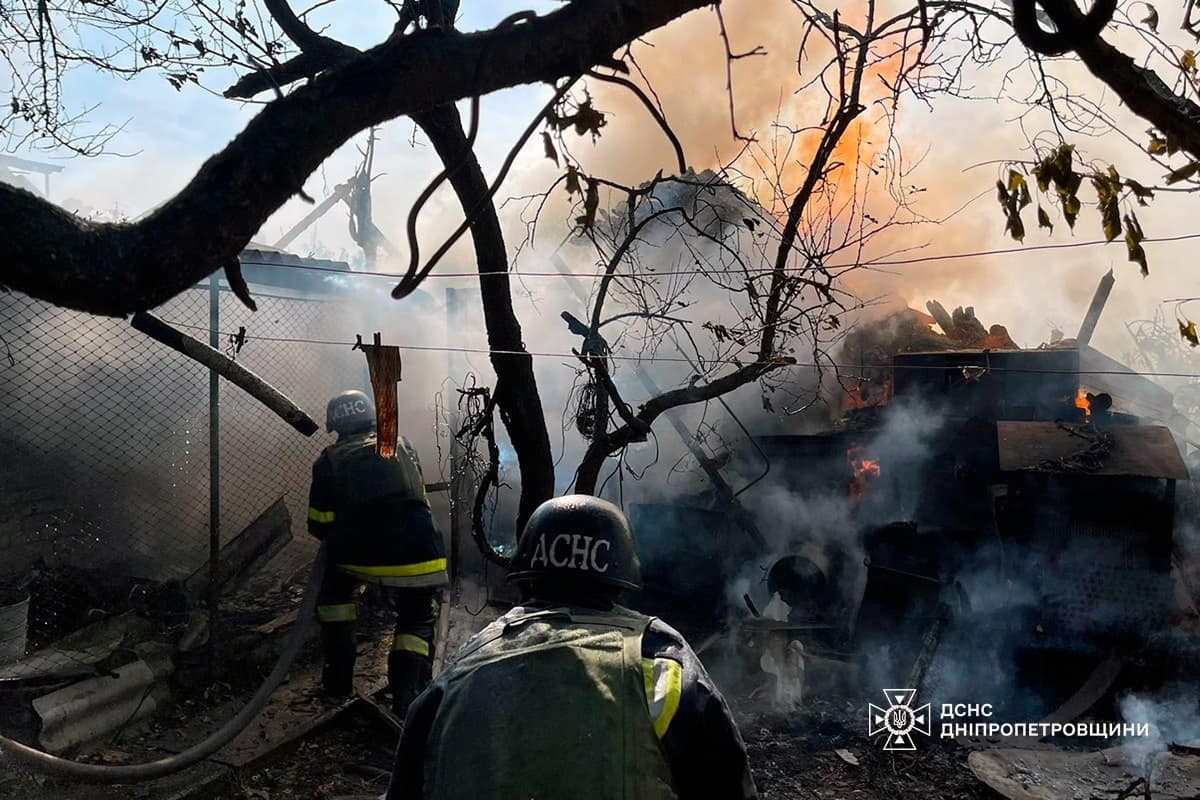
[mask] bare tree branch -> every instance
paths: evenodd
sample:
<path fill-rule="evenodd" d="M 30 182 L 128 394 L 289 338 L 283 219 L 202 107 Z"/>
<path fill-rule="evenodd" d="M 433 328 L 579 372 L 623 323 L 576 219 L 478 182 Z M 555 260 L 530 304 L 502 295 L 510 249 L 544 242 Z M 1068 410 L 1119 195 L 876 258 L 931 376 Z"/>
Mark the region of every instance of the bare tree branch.
<path fill-rule="evenodd" d="M 476 94 L 580 73 L 608 59 L 617 48 L 685 13 L 708 4 L 705 0 L 599 0 L 571 4 L 554 13 L 502 29 L 468 35 L 437 28 L 395 37 L 318 75 L 312 82 L 269 104 L 227 147 L 209 159 L 182 191 L 139 222 L 100 224 L 84 220 L 22 189 L 0 184 L 0 222 L 8 233 L 0 245 L 0 285 L 61 305 L 99 314 L 121 315 L 158 305 L 234 258 L 274 211 L 296 193 L 321 162 L 356 133 L 384 121 Z M 475 68 L 486 57 L 488 69 Z"/>
<path fill-rule="evenodd" d="M 629 444 L 643 439 L 655 420 L 666 411 L 679 406 L 702 402 L 721 396 L 758 379 L 771 371 L 795 363 L 791 357 L 781 357 L 746 365 L 708 383 L 670 390 L 647 401 L 636 413 L 636 424 L 626 424 L 600 439 L 592 440 L 581 462 L 576 476 L 575 491 L 583 493 L 594 493 L 603 464 L 610 454 Z"/>

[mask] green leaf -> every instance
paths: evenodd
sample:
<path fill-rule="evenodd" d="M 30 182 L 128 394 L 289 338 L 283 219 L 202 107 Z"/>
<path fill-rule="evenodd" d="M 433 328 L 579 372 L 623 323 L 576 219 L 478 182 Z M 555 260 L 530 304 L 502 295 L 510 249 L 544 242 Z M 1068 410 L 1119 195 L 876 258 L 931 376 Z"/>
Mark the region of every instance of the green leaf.
<path fill-rule="evenodd" d="M 1137 199 L 1139 205 L 1146 206 L 1146 201 L 1154 198 L 1154 191 L 1131 179 L 1126 179 L 1125 184 L 1133 193 Z"/>
<path fill-rule="evenodd" d="M 594 140 L 600 135 L 600 129 L 608 123 L 604 114 L 595 108 L 589 95 L 583 102 L 577 105 L 573 113 L 562 115 L 556 110 L 549 112 L 546 117 L 547 123 L 560 132 L 573 127 L 576 134 L 581 136 L 589 132 Z"/>
<path fill-rule="evenodd" d="M 1120 193 L 1123 185 L 1115 168 L 1110 166 L 1106 173 L 1095 173 L 1090 177 L 1096 190 L 1098 199 L 1098 207 L 1101 214 L 1102 226 L 1106 240 L 1112 242 L 1122 231 L 1122 224 L 1119 206 Z"/>
<path fill-rule="evenodd" d="M 565 184 L 565 188 L 569 195 L 582 194 L 582 187 L 580 183 L 580 177 L 577 169 L 573 164 L 568 166 Z"/>
<path fill-rule="evenodd" d="M 1102 222 L 1102 228 L 1107 242 L 1111 242 L 1121 233 L 1122 228 L 1118 205 L 1114 202 L 1104 204 L 1101 208 Z"/>
<path fill-rule="evenodd" d="M 1073 230 L 1074 225 L 1081 207 L 1081 202 L 1077 196 L 1073 195 L 1063 195 L 1062 200 L 1063 213 L 1069 227 Z"/>
<path fill-rule="evenodd" d="M 1157 10 L 1153 5 L 1146 3 L 1148 10 L 1147 16 L 1141 20 L 1142 23 L 1147 25 L 1153 32 L 1157 32 L 1159 17 Z"/>
<path fill-rule="evenodd" d="M 1027 184 L 1024 176 L 1015 170 L 1009 170 L 1008 190 L 1017 196 L 1019 206 L 1022 208 L 1030 203 L 1031 199 Z"/>
<path fill-rule="evenodd" d="M 1023 242 L 1025 234 L 1025 230 L 1023 222 L 1018 211 L 1012 211 L 1007 216 L 1007 221 L 1005 231 L 1010 233 L 1013 239 L 1019 242 Z"/>
<path fill-rule="evenodd" d="M 1043 164 L 1037 164 L 1031 171 L 1035 177 L 1039 191 L 1044 192 L 1048 191 L 1050 182 L 1050 178 L 1047 170 Z"/>
<path fill-rule="evenodd" d="M 997 180 L 997 198 L 1001 205 L 1006 220 L 1005 229 L 1017 242 L 1023 242 L 1025 231 L 1020 215 L 1021 209 L 1027 203 L 1022 203 L 1022 196 L 1021 187 L 1024 183 L 1024 178 L 1014 171 L 1010 171 L 1008 187 L 1003 181 Z M 1029 197 L 1027 188 L 1024 192 L 1025 199 Z"/>
<path fill-rule="evenodd" d="M 584 213 L 576 218 L 576 224 L 579 225 L 582 232 L 586 232 L 593 229 L 599 204 L 598 185 L 595 181 L 588 179 L 585 199 L 584 204 Z"/>
<path fill-rule="evenodd" d="M 1193 347 L 1200 346 L 1200 334 L 1197 330 L 1196 322 L 1188 321 L 1179 320 L 1178 323 L 1181 337 L 1187 341 Z"/>

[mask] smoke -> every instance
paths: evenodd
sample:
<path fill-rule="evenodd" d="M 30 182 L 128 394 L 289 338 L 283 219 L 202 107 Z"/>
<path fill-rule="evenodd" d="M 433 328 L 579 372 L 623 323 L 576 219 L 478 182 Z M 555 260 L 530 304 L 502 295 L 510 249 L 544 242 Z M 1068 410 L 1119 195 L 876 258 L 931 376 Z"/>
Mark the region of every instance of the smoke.
<path fill-rule="evenodd" d="M 731 0 L 722 5 L 733 52 L 762 47 L 766 54 L 734 61 L 731 120 L 720 26 L 712 10 L 691 13 L 632 49 L 696 171 L 731 163 L 761 175 L 733 131 L 759 136 L 760 154 L 778 141 L 773 125 L 800 128 L 819 123 L 824 113 L 820 93 L 795 92 L 819 61 L 819 48 L 798 61 L 804 21 L 788 0 Z M 1148 316 L 1163 298 L 1190 292 L 1185 274 L 1167 267 L 1186 245 L 1148 244 L 1152 275 L 1138 280 L 1118 241 L 1109 248 L 1084 248 L 904 265 L 851 273 L 844 279 L 857 296 L 922 308 L 926 299 L 977 308 L 980 318 L 1005 324 L 1016 340 L 1029 345 L 1045 340 L 1052 324 L 1073 335 L 1099 275 L 1114 266 L 1119 279 L 1094 341 L 1116 353 L 1125 347 L 1124 319 Z M 933 224 L 901 226 L 874 241 L 868 256 L 892 253 L 909 256 L 1014 248 L 992 196 L 996 160 L 1028 155 L 1026 135 L 1009 105 L 938 98 L 931 109 L 908 101 L 898 109 L 896 134 L 915 170 L 905 181 L 921 191 L 909 198 Z M 913 518 L 930 444 L 942 425 L 938 410 L 915 407 L 891 411 L 882 431 L 856 443 L 881 464 L 880 478 L 867 480 L 865 497 L 852 511 L 848 506 L 844 451 L 790 473 L 778 465 L 742 497 L 775 553 L 806 543 L 816 562 L 849 564 L 843 605 L 849 605 L 865 579 L 859 526 Z M 562 243 L 570 226 L 566 195 L 559 189 L 546 205 L 537 239 L 516 253 L 527 233 L 528 205 L 509 202 L 500 209 L 514 265 L 515 308 L 529 349 L 562 356 L 537 356 L 535 367 L 556 461 L 557 490 L 567 489 L 587 443 L 572 424 L 580 367 L 568 353 L 581 344 L 558 317 L 566 309 L 584 318 L 587 307 L 565 280 L 520 276 L 521 272 L 553 272 L 552 252 L 562 256 L 573 273 L 595 271 L 592 252 Z M 345 341 L 380 330 L 388 344 L 488 348 L 472 279 L 439 276 L 473 271 L 471 244 L 464 238 L 425 286 L 427 302 L 390 300 L 387 279 L 365 279 L 338 319 L 294 326 L 265 312 L 236 318 L 254 335 Z M 203 536 L 205 450 L 202 375 L 194 375 L 200 394 L 186 419 L 147 400 L 139 433 L 164 442 L 166 469 L 144 460 L 97 490 L 115 509 L 137 509 L 145 496 L 180 497 L 174 508 L 199 509 L 186 518 L 163 518 L 155 528 L 197 543 Z M 401 430 L 417 444 L 429 480 L 448 469 L 448 438 L 466 376 L 495 385 L 486 354 L 405 351 Z M 105 361 L 108 340 L 89 339 L 87 372 L 63 388 L 70 408 L 46 421 L 70 445 L 44 450 L 50 464 L 73 464 L 85 453 L 109 451 L 119 434 L 95 423 L 118 412 L 140 386 L 162 381 L 158 365 L 135 367 Z M 593 82 L 587 87 L 610 120 L 598 141 L 573 143 L 574 153 L 591 173 L 633 185 L 676 167 L 670 145 L 635 97 L 620 88 Z M 664 418 L 647 442 L 636 444 L 604 470 L 605 493 L 628 504 L 669 500 L 705 489 L 694 459 Z M 161 182 L 136 177 L 166 169 L 180 186 L 192 167 L 159 148 L 144 157 L 70 169 L 62 177 L 64 191 L 98 208 L 128 210 L 131 217 L 155 204 Z M 402 250 L 405 213 L 424 184 L 439 168 L 428 147 L 411 146 L 411 124 L 403 121 L 384 128 L 377 156 L 376 223 Z M 305 391 L 303 406 L 319 419 L 327 393 L 366 382 L 361 356 L 345 347 L 306 345 L 303 369 L 276 371 L 282 346 L 251 340 L 243 357 L 273 376 L 286 391 Z M 226 392 L 238 439 L 255 443 L 255 476 L 276 475 L 272 484 L 296 497 L 308 484 L 302 469 L 279 470 L 279 463 L 305 463 L 329 437 L 319 433 L 299 457 L 288 435 L 259 431 L 249 408 Z M 515 133 L 544 98 L 527 89 L 485 100 L 480 150 L 487 173 L 493 175 Z M 799 419 L 763 410 L 759 388 L 750 385 L 725 399 L 753 434 L 803 430 L 816 415 Z M 685 427 L 702 432 L 710 455 L 746 448 L 743 434 L 716 405 L 681 410 Z M 561 172 L 535 142 L 519 158 L 503 191 L 513 197 L 545 189 Z M 463 216 L 445 187 L 429 203 L 418 225 L 423 252 L 429 253 Z M 688 313 L 691 327 L 738 318 L 746 309 L 730 291 L 696 289 Z M 504 484 L 491 517 L 497 539 L 511 538 L 519 480 L 503 430 L 499 430 Z M 868 113 L 834 156 L 844 163 L 873 162 L 882 150 L 885 122 Z M 1181 230 L 1194 216 L 1185 194 L 1158 196 L 1142 220 L 1150 235 Z M 1024 244 L 1063 244 L 1099 238 L 1098 216 L 1087 201 L 1073 233 L 1058 219 L 1053 234 L 1031 227 Z M 1028 605 L 1029 587 L 989 584 L 982 566 L 971 590 L 973 601 L 997 610 Z M 295 246 L 352 252 L 341 207 Z M 360 157 L 350 144 L 306 184 L 309 195 L 320 196 L 352 172 Z M 744 564 L 729 591 L 732 606 L 748 591 L 764 606 L 767 560 Z M 635 407 L 650 394 L 631 365 L 618 362 L 614 376 L 621 393 Z M 779 182 L 794 188 L 812 146 L 810 134 L 780 164 Z M 649 361 L 645 365 L 662 390 L 687 383 L 687 365 Z M 310 210 L 297 200 L 270 220 L 260 236 L 268 242 Z M 658 242 L 653 265 L 687 264 L 682 242 Z M 1101 162 L 1129 157 L 1129 145 L 1089 143 L 1089 156 Z M 446 289 L 460 290 L 466 311 L 455 324 L 447 320 Z M 978 78 L 978 95 L 986 95 L 1012 64 L 1005 61 Z M 673 356 L 672 346 L 632 338 L 641 353 Z M 808 375 L 797 369 L 788 378 L 801 394 L 815 390 Z M 776 202 L 760 180 L 751 194 L 773 212 Z M 122 388 L 88 397 L 88 385 L 112 383 Z M 113 511 L 105 524 L 121 531 L 127 511 Z M 379 263 L 378 269 L 400 271 L 405 254 Z M 835 4 L 851 23 L 858 4 Z M 868 80 L 876 93 L 887 75 L 882 69 Z M 740 475 L 747 484 L 759 475 L 753 463 Z M 85 342 L 78 329 L 65 326 L 66 337 Z M 164 538 L 145 535 L 157 553 Z M 833 486 L 804 483 L 833 476 Z"/>
<path fill-rule="evenodd" d="M 1134 769 L 1144 770 L 1149 768 L 1150 759 L 1167 749 L 1172 744 L 1196 745 L 1200 740 L 1200 686 L 1193 683 L 1168 685 L 1152 694 L 1125 693 L 1118 700 L 1119 715 L 1125 723 L 1148 724 L 1150 735 L 1127 737 L 1123 743 L 1124 752 Z"/>
<path fill-rule="evenodd" d="M 867 576 L 864 544 L 858 532 L 876 526 L 914 518 L 933 441 L 945 423 L 940 409 L 919 403 L 893 406 L 878 429 L 860 436 L 828 436 L 829 446 L 822 453 L 799 451 L 774 454 L 770 474 L 740 497 L 767 541 L 769 554 L 730 569 L 738 577 L 731 583 L 728 601 L 731 608 L 742 608 L 742 595 L 748 593 L 758 608 L 764 608 L 771 598 L 766 575 L 778 557 L 791 553 L 810 560 L 823 572 L 832 592 L 829 598 L 835 625 L 848 626 L 856 615 Z M 880 464 L 879 477 L 856 477 L 848 458 L 847 445 Z M 853 500 L 857 485 L 865 488 L 860 500 Z"/>
<path fill-rule="evenodd" d="M 209 496 L 209 379 L 204 368 L 135 332 L 124 321 L 104 319 L 52 307 L 14 295 L 3 301 L 4 334 L 16 363 L 4 366 L 2 419 L 7 447 L 22 453 L 25 472 L 42 476 L 35 482 L 54 503 L 56 517 L 45 530 L 17 529 L 13 535 L 36 542 L 42 557 L 83 567 L 110 564 L 126 573 L 154 579 L 186 575 L 207 557 Z M 345 388 L 369 389 L 363 356 L 349 347 L 357 336 L 383 330 L 385 342 L 411 343 L 410 327 L 398 323 L 394 304 L 385 304 L 387 283 L 325 296 L 320 303 L 310 297 L 282 298 L 275 287 L 251 285 L 261 310 L 253 315 L 222 291 L 220 329 L 233 332 L 243 325 L 249 337 L 236 355 L 239 362 L 287 395 L 322 425 L 327 399 Z M 289 502 L 294 540 L 302 547 L 311 463 L 332 437 L 323 431 L 307 439 L 223 379 L 219 384 L 221 505 L 221 534 L 226 542 L 281 495 Z M 446 353 L 407 353 L 400 389 L 401 429 L 419 448 L 429 482 L 439 480 L 439 461 L 434 399 L 447 380 Z M 208 292 L 189 291 L 155 311 L 186 333 L 207 341 Z M 406 319 L 426 332 L 414 345 L 445 345 L 446 316 L 427 295 L 418 295 Z"/>

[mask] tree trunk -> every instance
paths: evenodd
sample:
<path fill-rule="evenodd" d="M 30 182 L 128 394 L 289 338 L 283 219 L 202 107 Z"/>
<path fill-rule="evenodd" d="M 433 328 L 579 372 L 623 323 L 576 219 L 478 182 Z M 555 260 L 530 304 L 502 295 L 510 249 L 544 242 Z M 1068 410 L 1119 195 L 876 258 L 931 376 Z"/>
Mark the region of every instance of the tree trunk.
<path fill-rule="evenodd" d="M 517 457 L 521 482 L 521 493 L 517 523 L 518 533 L 536 506 L 553 496 L 555 487 L 554 467 L 548 432 L 530 354 L 526 353 L 519 322 L 514 312 L 509 280 L 507 251 L 494 204 L 487 196 L 488 184 L 477 159 L 470 150 L 458 111 L 451 103 L 414 114 L 413 118 L 429 138 L 443 163 L 452 171 L 448 177 L 466 215 L 474 215 L 471 231 L 480 279 L 481 295 L 489 346 L 494 351 L 515 351 L 520 354 L 492 352 L 491 361 L 497 376 L 496 403 Z"/>

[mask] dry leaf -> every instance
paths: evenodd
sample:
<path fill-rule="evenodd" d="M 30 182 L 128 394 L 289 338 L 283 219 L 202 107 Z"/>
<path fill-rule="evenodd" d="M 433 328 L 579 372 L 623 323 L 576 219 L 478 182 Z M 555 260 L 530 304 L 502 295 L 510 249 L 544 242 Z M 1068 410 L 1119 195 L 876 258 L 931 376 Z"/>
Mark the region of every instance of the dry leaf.
<path fill-rule="evenodd" d="M 1141 20 L 1142 23 L 1147 25 L 1153 32 L 1157 32 L 1159 17 L 1157 10 L 1153 5 L 1146 3 L 1149 10 L 1147 16 Z"/>
<path fill-rule="evenodd" d="M 1200 346 L 1200 332 L 1197 331 L 1196 323 L 1189 320 L 1185 323 L 1183 320 L 1178 321 L 1181 337 L 1185 339 L 1193 347 Z"/>

